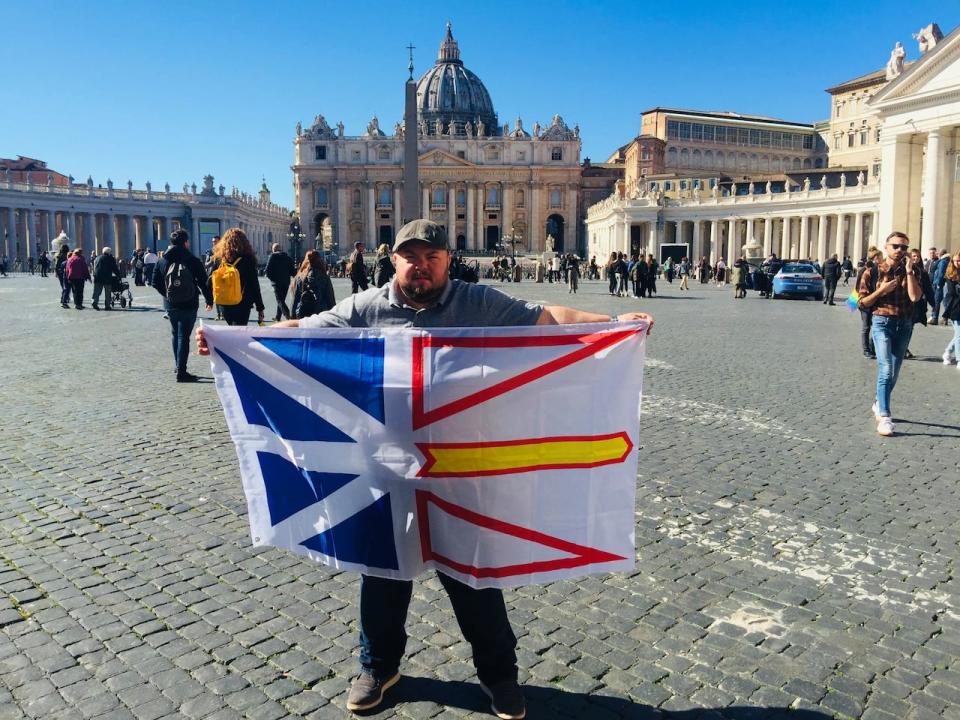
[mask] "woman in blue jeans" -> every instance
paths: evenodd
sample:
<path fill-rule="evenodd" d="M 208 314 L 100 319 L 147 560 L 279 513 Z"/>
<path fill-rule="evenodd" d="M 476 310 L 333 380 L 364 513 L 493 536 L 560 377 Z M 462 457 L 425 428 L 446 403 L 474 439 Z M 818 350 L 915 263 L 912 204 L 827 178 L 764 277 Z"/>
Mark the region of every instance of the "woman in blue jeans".
<path fill-rule="evenodd" d="M 957 364 L 958 371 L 960 368 L 960 329 L 960 250 L 951 257 L 944 274 L 944 280 L 942 306 L 943 310 L 942 317 L 952 323 L 953 337 L 947 346 L 943 356 L 943 361 L 945 365 Z"/>
<path fill-rule="evenodd" d="M 875 266 L 864 271 L 858 288 L 860 309 L 873 311 L 871 334 L 875 347 L 878 369 L 875 401 L 872 408 L 877 423 L 877 433 L 883 436 L 893 436 L 894 430 L 890 407 L 890 401 L 912 333 L 913 325 L 912 318 L 914 305 L 922 296 L 919 273 L 908 253 L 910 241 L 904 233 L 895 231 L 886 238 L 883 258 Z"/>

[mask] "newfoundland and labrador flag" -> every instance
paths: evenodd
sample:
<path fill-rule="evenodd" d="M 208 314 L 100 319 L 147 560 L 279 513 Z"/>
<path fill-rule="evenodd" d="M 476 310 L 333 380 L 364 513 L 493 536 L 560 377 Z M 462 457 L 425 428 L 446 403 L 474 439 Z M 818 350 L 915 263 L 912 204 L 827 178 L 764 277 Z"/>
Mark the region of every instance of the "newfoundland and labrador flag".
<path fill-rule="evenodd" d="M 333 567 L 389 578 L 410 579 L 431 567 L 475 587 L 507 587 L 633 568 L 636 459 L 646 323 L 630 323 L 494 328 L 273 329 L 205 327 L 218 392 L 238 455 L 254 544 L 287 548 Z"/>

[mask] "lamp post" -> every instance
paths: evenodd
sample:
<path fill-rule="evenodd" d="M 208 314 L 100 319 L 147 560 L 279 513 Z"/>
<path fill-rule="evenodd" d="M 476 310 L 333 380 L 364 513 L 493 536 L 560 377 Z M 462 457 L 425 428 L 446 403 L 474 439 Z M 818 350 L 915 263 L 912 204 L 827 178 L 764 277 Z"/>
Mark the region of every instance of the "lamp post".
<path fill-rule="evenodd" d="M 299 219 L 291 213 L 291 220 L 288 236 L 289 247 L 294 259 L 295 265 L 299 265 L 301 261 L 301 248 L 305 236 L 300 225 Z"/>

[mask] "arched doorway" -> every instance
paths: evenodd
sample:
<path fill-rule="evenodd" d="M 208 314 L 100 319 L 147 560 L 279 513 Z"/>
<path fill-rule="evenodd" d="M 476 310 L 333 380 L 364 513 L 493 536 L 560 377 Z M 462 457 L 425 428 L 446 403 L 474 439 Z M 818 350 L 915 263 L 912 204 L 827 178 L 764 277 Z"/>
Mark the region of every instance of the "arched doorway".
<path fill-rule="evenodd" d="M 485 240 L 485 246 L 487 251 L 495 251 L 500 242 L 500 228 L 496 225 L 490 225 L 486 227 Z"/>
<path fill-rule="evenodd" d="M 552 214 L 547 218 L 546 227 L 546 232 L 548 236 L 552 236 L 554 243 L 553 251 L 560 253 L 564 251 L 564 220 L 562 216 L 558 214 Z"/>
<path fill-rule="evenodd" d="M 378 229 L 378 244 L 384 244 L 391 246 L 393 242 L 393 229 L 392 225 L 380 225 Z"/>
<path fill-rule="evenodd" d="M 456 240 L 456 249 L 461 251 L 466 250 L 466 240 L 465 235 L 461 233 L 457 235 Z"/>

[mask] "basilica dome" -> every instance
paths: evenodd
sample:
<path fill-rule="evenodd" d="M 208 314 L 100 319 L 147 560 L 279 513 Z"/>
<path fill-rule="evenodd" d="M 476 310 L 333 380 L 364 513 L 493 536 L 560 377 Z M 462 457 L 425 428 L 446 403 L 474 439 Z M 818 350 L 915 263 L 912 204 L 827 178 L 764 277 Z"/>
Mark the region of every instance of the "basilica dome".
<path fill-rule="evenodd" d="M 464 129 L 468 121 L 474 129 L 482 122 L 486 135 L 493 135 L 498 133 L 498 122 L 489 93 L 480 79 L 463 65 L 458 46 L 452 35 L 451 26 L 448 22 L 446 35 L 440 47 L 436 64 L 419 79 L 417 86 L 417 103 L 418 121 L 421 125 L 426 124 L 427 134 L 437 134 L 437 122 L 441 123 L 443 135 L 449 133 L 450 122 L 454 124 L 453 134 L 464 134 Z"/>

